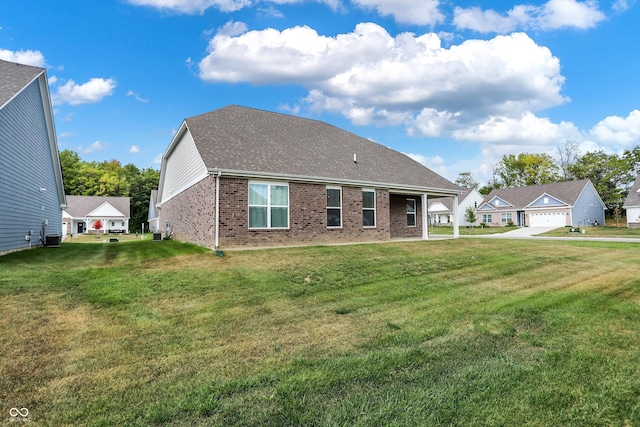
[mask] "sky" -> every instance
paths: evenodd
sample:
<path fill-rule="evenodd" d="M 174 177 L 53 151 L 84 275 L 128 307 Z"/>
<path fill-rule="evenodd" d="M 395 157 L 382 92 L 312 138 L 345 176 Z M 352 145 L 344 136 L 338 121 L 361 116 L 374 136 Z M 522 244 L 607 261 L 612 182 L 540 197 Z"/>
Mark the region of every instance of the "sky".
<path fill-rule="evenodd" d="M 0 59 L 43 67 L 47 70 L 59 149 L 76 151 L 84 161 L 117 160 L 144 168 L 159 169 L 162 155 L 184 119 L 234 104 L 321 120 L 404 153 L 452 181 L 466 171 L 482 184 L 491 179 L 493 168 L 504 154 L 543 153 L 555 157 L 568 140 L 579 145 L 581 152 L 601 150 L 615 155 L 640 144 L 640 5 L 634 0 L 533 0 L 529 1 L 475 0 L 110 0 L 90 1 L 0 0 Z"/>

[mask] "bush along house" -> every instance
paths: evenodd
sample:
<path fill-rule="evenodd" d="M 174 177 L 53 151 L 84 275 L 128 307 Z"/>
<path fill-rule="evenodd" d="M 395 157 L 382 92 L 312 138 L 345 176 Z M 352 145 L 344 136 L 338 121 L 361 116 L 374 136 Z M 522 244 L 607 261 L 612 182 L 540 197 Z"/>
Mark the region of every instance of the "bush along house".
<path fill-rule="evenodd" d="M 428 238 L 427 197 L 453 197 L 455 210 L 460 192 L 457 186 L 405 155 L 374 142 L 320 121 L 238 106 L 229 106 L 184 120 L 163 156 L 157 197 L 158 227 L 172 238 L 214 248 L 273 246 L 383 241 L 399 238 Z M 454 224 L 454 236 L 458 238 L 458 224 Z"/>

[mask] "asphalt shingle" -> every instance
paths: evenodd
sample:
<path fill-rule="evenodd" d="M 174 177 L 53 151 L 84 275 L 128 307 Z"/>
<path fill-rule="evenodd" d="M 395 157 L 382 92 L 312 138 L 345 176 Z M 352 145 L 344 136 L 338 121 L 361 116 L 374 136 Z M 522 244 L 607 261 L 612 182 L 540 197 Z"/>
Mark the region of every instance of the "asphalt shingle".
<path fill-rule="evenodd" d="M 43 68 L 36 67 L 0 60 L 0 108 L 1 108 L 32 81 L 45 71 Z"/>
<path fill-rule="evenodd" d="M 186 119 L 186 124 L 194 139 L 197 148 L 207 168 L 212 168 L 329 180 L 336 179 L 357 182 L 378 183 L 386 186 L 417 187 L 424 189 L 457 190 L 457 186 L 404 154 L 321 121 L 233 105 L 214 111 Z"/>

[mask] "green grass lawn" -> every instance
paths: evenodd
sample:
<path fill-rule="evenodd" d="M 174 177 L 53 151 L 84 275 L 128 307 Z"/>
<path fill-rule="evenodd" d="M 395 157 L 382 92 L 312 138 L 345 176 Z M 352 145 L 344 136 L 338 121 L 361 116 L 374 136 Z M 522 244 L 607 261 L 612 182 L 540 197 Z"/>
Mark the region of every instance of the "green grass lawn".
<path fill-rule="evenodd" d="M 571 227 L 563 227 L 541 234 L 545 236 L 564 237 L 617 237 L 640 238 L 640 229 L 634 228 L 627 228 L 625 223 L 625 227 L 610 226 L 612 225 L 593 227 L 594 226 L 584 227 L 577 227 L 582 231 L 584 228 L 584 235 L 582 232 L 571 232 L 569 231 Z"/>
<path fill-rule="evenodd" d="M 476 226 L 472 227 L 459 227 L 459 235 L 476 235 L 499 234 L 514 230 L 518 228 L 517 226 L 491 227 L 483 226 Z M 430 226 L 428 231 L 430 235 L 453 235 L 453 226 Z"/>
<path fill-rule="evenodd" d="M 142 240 L 105 244 L 65 243 L 62 248 L 25 251 L 0 257 L 0 419 L 8 420 L 10 408 L 27 408 L 33 425 L 60 426 L 96 425 L 387 426 L 640 426 L 640 265 L 637 244 L 566 241 L 534 241 L 466 239 L 342 246 L 236 251 L 218 257 L 211 251 L 173 241 Z"/>

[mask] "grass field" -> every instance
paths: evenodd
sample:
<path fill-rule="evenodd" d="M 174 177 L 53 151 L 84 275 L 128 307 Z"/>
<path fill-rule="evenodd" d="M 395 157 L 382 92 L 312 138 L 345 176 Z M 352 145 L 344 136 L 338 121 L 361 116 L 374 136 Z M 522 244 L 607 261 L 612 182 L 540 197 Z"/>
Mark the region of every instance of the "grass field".
<path fill-rule="evenodd" d="M 107 244 L 66 243 L 59 249 L 39 249 L 0 256 L 0 420 L 9 421 L 10 408 L 28 408 L 31 425 L 70 426 L 156 425 L 381 426 L 640 426 L 640 264 L 637 244 L 613 243 L 468 239 L 227 252 L 223 258 L 202 248 L 171 241 L 140 240 Z"/>

